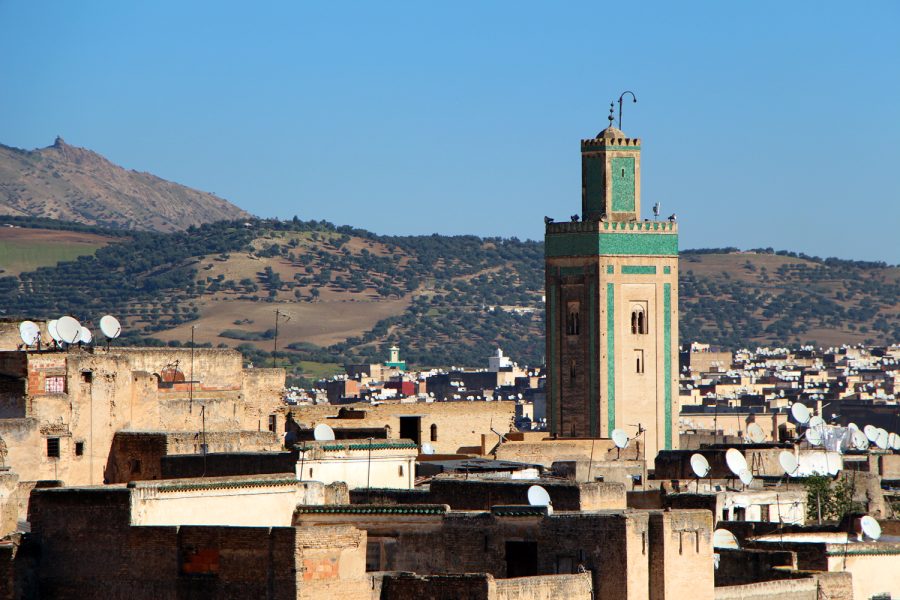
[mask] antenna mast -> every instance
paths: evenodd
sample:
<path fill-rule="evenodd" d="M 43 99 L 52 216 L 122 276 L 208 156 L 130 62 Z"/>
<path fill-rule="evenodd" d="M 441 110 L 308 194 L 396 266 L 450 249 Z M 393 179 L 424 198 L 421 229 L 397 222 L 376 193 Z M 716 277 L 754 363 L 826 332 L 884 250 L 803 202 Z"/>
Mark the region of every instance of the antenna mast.
<path fill-rule="evenodd" d="M 624 91 L 620 96 L 618 100 L 619 108 L 619 112 L 618 119 L 619 129 L 622 130 L 622 112 L 623 98 L 627 95 L 625 94 L 630 94 L 633 99 L 633 103 L 636 103 L 637 101 L 636 97 L 633 92 L 629 91 Z"/>

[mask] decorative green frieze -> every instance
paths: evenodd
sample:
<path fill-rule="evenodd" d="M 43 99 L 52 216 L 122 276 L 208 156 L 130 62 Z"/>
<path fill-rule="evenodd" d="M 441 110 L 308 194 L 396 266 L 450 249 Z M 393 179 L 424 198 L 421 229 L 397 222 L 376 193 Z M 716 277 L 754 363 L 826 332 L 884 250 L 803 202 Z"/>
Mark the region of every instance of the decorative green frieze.
<path fill-rule="evenodd" d="M 656 266 L 638 265 L 623 265 L 621 268 L 621 273 L 628 275 L 655 275 L 657 271 Z"/>
<path fill-rule="evenodd" d="M 615 427 L 615 326 L 615 306 L 614 285 L 608 282 L 607 287 L 607 329 L 606 333 L 607 337 L 607 406 L 608 432 L 611 432 Z"/>
<path fill-rule="evenodd" d="M 665 283 L 663 291 L 664 329 L 664 339 L 663 343 L 664 361 L 664 400 L 665 430 L 664 441 L 666 450 L 672 449 L 672 384 L 671 379 L 672 375 L 671 346 L 672 339 L 671 330 L 671 283 Z"/>
<path fill-rule="evenodd" d="M 604 201 L 606 196 L 605 185 L 605 158 L 601 155 L 583 156 L 585 207 L 585 213 L 599 215 L 605 212 Z"/>
<path fill-rule="evenodd" d="M 664 256 L 678 256 L 678 236 L 674 233 L 650 233 L 602 231 L 598 232 L 548 233 L 545 238 L 545 257 L 611 255 Z"/>
<path fill-rule="evenodd" d="M 635 161 L 634 157 L 612 157 L 611 162 L 612 192 L 612 212 L 629 212 L 635 210 Z"/>

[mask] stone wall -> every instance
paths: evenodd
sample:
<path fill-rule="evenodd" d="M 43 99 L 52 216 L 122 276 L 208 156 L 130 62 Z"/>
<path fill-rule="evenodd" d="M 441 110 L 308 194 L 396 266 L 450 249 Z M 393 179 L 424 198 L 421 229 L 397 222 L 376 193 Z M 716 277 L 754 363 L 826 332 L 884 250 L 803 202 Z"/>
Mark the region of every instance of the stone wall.
<path fill-rule="evenodd" d="M 237 453 L 217 452 L 206 455 L 194 454 L 168 455 L 161 458 L 161 468 L 162 478 L 179 478 L 209 476 L 229 476 L 280 473 L 295 473 L 297 460 L 297 452 L 243 452 Z"/>
<path fill-rule="evenodd" d="M 495 580 L 496 590 L 496 600 L 593 600 L 590 573 L 585 573 L 566 575 L 554 575 Z"/>
<path fill-rule="evenodd" d="M 443 575 L 418 575 L 410 573 L 387 574 L 383 580 L 383 586 L 380 600 L 592 600 L 590 574 L 536 576 L 510 579 L 496 579 L 489 574 L 475 573 Z"/>
<path fill-rule="evenodd" d="M 669 600 L 683 598 L 694 600 L 712 600 L 714 587 L 712 531 L 712 514 L 705 510 L 673 510 L 669 511 L 654 511 L 650 513 L 651 526 L 649 543 L 651 550 L 650 600 Z"/>
<path fill-rule="evenodd" d="M 420 416 L 419 443 L 430 443 L 438 454 L 454 454 L 459 453 L 482 454 L 482 435 L 489 435 L 494 441 L 498 437 L 491 432 L 491 427 L 501 432 L 508 432 L 515 415 L 515 402 L 507 401 L 479 402 L 383 403 L 377 405 L 363 404 L 351 404 L 340 407 L 329 405 L 295 406 L 282 409 L 281 413 L 289 412 L 300 428 L 309 428 L 321 423 L 329 424 L 333 429 L 368 427 L 389 428 L 389 439 L 401 439 L 400 416 Z M 338 419 L 338 411 L 343 409 L 363 411 L 362 418 Z M 432 425 L 436 426 L 434 441 L 431 435 Z M 283 416 L 279 421 L 279 433 L 284 422 Z"/>
<path fill-rule="evenodd" d="M 600 482 L 592 483 L 580 483 L 565 481 L 537 480 L 499 480 L 448 478 L 435 478 L 431 483 L 427 502 L 437 504 L 446 504 L 457 510 L 487 510 L 496 505 L 528 505 L 527 491 L 532 485 L 540 484 L 548 491 L 555 510 L 562 511 L 624 509 L 626 505 L 624 485 Z"/>
<path fill-rule="evenodd" d="M 511 441 L 503 444 L 497 449 L 496 458 L 500 460 L 516 461 L 542 465 L 549 468 L 555 461 L 582 460 L 590 461 L 592 453 L 594 461 L 606 460 L 612 450 L 612 458 L 616 457 L 615 447 L 612 441 L 607 439 L 589 440 L 562 439 L 556 440 L 549 439 L 541 441 Z M 622 457 L 633 457 L 634 449 L 631 453 L 623 452 Z"/>

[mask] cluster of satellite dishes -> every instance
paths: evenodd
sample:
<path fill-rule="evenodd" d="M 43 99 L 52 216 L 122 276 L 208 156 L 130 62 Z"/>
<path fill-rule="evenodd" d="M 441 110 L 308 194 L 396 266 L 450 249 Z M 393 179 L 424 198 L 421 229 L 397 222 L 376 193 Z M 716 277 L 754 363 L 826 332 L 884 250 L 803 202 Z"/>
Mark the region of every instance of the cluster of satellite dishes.
<path fill-rule="evenodd" d="M 48 321 L 47 330 L 54 344 L 58 347 L 65 345 L 90 344 L 94 341 L 94 337 L 90 329 L 81 325 L 78 320 L 70 316 L 63 316 L 58 319 Z M 20 323 L 19 330 L 21 340 L 26 348 L 34 346 L 40 349 L 42 342 L 40 328 L 35 322 L 26 320 Z M 117 338 L 121 333 L 121 326 L 118 320 L 110 315 L 105 315 L 100 320 L 99 325 L 104 336 L 109 340 Z"/>
<path fill-rule="evenodd" d="M 821 446 L 828 450 L 843 453 L 850 449 L 865 451 L 874 446 L 882 450 L 900 450 L 900 437 L 895 433 L 867 424 L 861 431 L 855 423 L 850 423 L 845 427 L 826 424 L 821 416 L 813 415 L 803 403 L 796 402 L 791 405 L 791 414 L 795 421 L 806 427 L 804 437 L 809 444 L 816 447 Z"/>

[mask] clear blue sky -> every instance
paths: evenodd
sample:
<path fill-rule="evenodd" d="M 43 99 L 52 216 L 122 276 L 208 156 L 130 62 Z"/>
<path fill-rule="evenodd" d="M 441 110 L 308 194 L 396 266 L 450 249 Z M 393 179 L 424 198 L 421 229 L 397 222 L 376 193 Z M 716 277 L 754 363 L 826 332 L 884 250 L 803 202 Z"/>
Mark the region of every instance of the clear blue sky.
<path fill-rule="evenodd" d="M 678 213 L 684 248 L 734 245 L 743 248 L 769 246 L 828 256 L 900 262 L 900 3 L 896 2 L 584 2 L 233 3 L 219 2 L 65 2 L 0 0 L 0 143 L 28 148 L 50 145 L 55 135 L 103 154 L 114 162 L 218 194 L 257 215 L 325 219 L 387 234 L 465 233 L 541 238 L 544 214 L 563 219 L 580 209 L 579 141 L 605 127 L 608 103 L 626 89 L 634 90 L 640 102 L 625 107 L 624 130 L 643 139 L 643 201 L 645 213 L 659 200 L 664 214 Z"/>

